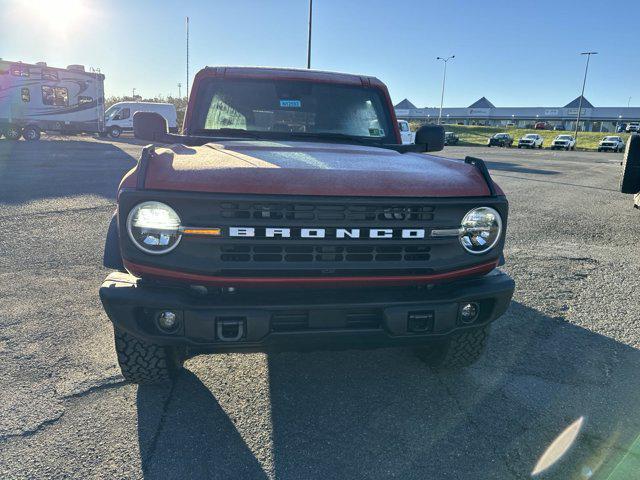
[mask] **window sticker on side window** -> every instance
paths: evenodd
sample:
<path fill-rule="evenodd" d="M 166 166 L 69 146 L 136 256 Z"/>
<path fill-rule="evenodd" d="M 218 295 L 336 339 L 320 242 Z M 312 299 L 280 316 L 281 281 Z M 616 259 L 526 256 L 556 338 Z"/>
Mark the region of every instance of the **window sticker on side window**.
<path fill-rule="evenodd" d="M 299 100 L 287 99 L 280 99 L 280 107 L 285 108 L 301 108 L 301 101 Z"/>

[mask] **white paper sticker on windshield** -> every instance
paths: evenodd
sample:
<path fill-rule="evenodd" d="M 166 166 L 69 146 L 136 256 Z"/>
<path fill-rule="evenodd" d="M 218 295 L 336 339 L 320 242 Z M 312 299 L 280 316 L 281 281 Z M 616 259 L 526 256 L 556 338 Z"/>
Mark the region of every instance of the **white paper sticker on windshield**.
<path fill-rule="evenodd" d="M 286 99 L 281 99 L 280 102 L 280 107 L 287 108 L 301 108 L 301 102 L 300 100 Z"/>

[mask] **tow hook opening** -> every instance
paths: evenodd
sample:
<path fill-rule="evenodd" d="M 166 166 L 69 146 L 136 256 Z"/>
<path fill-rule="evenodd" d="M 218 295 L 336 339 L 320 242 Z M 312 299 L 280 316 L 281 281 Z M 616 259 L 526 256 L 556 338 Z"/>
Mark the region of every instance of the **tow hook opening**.
<path fill-rule="evenodd" d="M 245 329 L 246 319 L 243 317 L 229 317 L 225 318 L 216 318 L 216 331 L 218 340 L 225 342 L 233 342 L 241 340 L 245 335 Z"/>
<path fill-rule="evenodd" d="M 412 311 L 407 314 L 407 331 L 411 333 L 428 333 L 433 332 L 434 322 L 434 312 L 431 310 L 427 310 L 423 311 Z"/>

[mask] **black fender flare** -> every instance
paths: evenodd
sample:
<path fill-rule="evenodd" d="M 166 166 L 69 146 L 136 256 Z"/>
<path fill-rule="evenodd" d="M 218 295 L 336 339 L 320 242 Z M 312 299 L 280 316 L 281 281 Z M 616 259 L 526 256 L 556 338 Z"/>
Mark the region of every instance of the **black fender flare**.
<path fill-rule="evenodd" d="M 117 210 L 112 217 L 108 228 L 105 242 L 103 258 L 103 266 L 107 268 L 125 272 L 125 270 L 121 254 L 119 240 L 119 234 L 117 216 Z"/>

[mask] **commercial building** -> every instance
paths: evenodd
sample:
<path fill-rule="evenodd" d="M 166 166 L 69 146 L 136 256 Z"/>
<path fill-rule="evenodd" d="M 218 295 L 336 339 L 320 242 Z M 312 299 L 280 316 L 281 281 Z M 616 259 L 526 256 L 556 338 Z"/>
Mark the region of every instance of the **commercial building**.
<path fill-rule="evenodd" d="M 536 123 L 543 122 L 547 124 L 547 128 L 553 128 L 567 130 L 574 130 L 580 102 L 580 96 L 563 107 L 497 107 L 484 97 L 465 108 L 443 108 L 442 115 L 442 123 L 451 124 L 494 126 L 514 126 L 524 128 L 532 128 Z M 640 121 L 640 107 L 595 107 L 587 99 L 583 97 L 580 124 L 580 130 L 585 131 L 615 132 L 619 126 L 625 125 L 631 121 Z M 419 121 L 427 123 L 436 123 L 439 115 L 439 108 L 418 108 L 406 99 L 394 106 L 396 114 L 399 119 Z"/>

